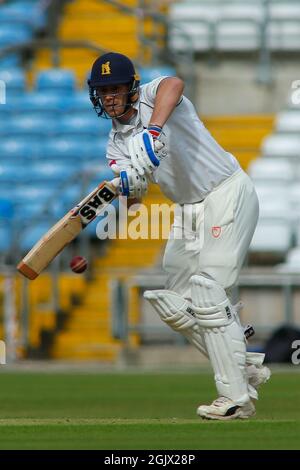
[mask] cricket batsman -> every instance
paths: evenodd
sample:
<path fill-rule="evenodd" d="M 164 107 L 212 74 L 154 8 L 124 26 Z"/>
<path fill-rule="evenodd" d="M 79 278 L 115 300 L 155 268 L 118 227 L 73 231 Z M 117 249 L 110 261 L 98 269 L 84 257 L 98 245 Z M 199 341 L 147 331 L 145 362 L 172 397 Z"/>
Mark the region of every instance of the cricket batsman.
<path fill-rule="evenodd" d="M 133 64 L 129 58 L 119 53 L 110 52 L 99 57 L 93 64 L 89 81 L 90 98 L 98 116 L 113 120 L 107 148 L 107 156 L 111 169 L 121 178 L 121 193 L 129 198 L 140 200 L 146 192 L 149 181 L 158 184 L 164 194 L 176 204 L 174 221 L 164 254 L 163 265 L 167 278 L 165 289 L 144 292 L 145 296 L 163 321 L 176 331 L 180 332 L 202 353 L 208 357 L 212 365 L 218 397 L 209 405 L 200 405 L 196 411 L 199 416 L 206 419 L 225 420 L 249 418 L 255 414 L 254 400 L 258 398 L 257 387 L 269 379 L 271 371 L 263 365 L 264 354 L 246 352 L 246 342 L 237 309 L 230 301 L 229 291 L 236 283 L 257 223 L 259 209 L 257 196 L 253 184 L 234 156 L 224 150 L 214 139 L 200 120 L 192 103 L 183 94 L 184 82 L 176 77 L 161 77 L 141 86 Z"/>

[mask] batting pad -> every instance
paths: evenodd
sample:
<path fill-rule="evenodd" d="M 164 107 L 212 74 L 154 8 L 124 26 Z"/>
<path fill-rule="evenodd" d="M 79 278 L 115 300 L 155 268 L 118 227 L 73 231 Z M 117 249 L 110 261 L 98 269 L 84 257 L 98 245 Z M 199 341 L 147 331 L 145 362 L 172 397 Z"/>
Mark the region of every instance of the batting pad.
<path fill-rule="evenodd" d="M 174 330 L 181 333 L 181 334 L 207 358 L 208 354 L 203 336 L 203 334 L 195 316 L 195 311 L 191 303 L 175 292 L 168 290 L 154 290 L 152 291 L 145 291 L 144 296 L 151 304 L 162 320 L 166 323 Z M 246 358 L 247 365 L 246 372 L 248 377 L 248 365 L 261 366 L 264 359 L 264 354 L 258 353 L 248 353 L 247 351 Z M 250 397 L 254 399 L 258 398 L 257 391 L 248 383 L 248 392 Z M 253 374 L 253 369 L 250 370 Z"/>
<path fill-rule="evenodd" d="M 231 305 L 227 297 L 225 290 L 216 282 L 203 276 L 191 276 L 193 310 L 196 312 L 197 321 L 203 333 L 203 336 L 206 347 L 214 372 L 216 385 L 219 395 L 229 398 L 237 404 L 242 405 L 249 401 L 248 386 L 246 375 L 246 345 L 242 329 L 237 322 Z"/>
<path fill-rule="evenodd" d="M 150 291 L 145 291 L 144 298 L 148 300 L 163 321 L 169 325 L 172 329 L 181 333 L 187 338 L 189 342 L 195 346 L 199 351 L 207 357 L 207 353 L 202 334 L 195 317 L 195 314 L 190 303 L 180 295 L 170 290 L 154 290 Z"/>

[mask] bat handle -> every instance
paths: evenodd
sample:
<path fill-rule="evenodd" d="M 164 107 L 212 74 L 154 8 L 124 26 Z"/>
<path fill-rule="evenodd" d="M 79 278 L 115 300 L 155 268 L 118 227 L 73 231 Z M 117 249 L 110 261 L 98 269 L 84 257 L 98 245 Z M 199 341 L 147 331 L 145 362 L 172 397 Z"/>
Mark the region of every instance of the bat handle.
<path fill-rule="evenodd" d="M 119 188 L 120 184 L 120 177 L 117 177 L 113 179 L 110 181 L 110 183 L 114 188 Z"/>

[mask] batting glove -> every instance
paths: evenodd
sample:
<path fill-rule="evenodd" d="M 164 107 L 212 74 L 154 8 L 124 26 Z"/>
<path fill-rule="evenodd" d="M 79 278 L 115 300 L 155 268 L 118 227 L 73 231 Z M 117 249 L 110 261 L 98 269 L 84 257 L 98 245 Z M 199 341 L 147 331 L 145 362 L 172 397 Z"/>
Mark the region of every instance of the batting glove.
<path fill-rule="evenodd" d="M 147 193 L 148 187 L 148 183 L 146 177 L 138 174 L 135 168 L 130 167 L 120 172 L 120 193 L 124 196 L 131 198 L 136 198 L 140 199 Z"/>
<path fill-rule="evenodd" d="M 159 139 L 161 128 L 158 126 L 149 126 L 148 129 L 133 136 L 129 143 L 129 152 L 131 159 L 132 166 L 135 168 L 139 175 L 144 176 L 142 175 L 150 176 L 159 165 L 161 158 L 165 157 L 164 146 L 165 146 Z"/>

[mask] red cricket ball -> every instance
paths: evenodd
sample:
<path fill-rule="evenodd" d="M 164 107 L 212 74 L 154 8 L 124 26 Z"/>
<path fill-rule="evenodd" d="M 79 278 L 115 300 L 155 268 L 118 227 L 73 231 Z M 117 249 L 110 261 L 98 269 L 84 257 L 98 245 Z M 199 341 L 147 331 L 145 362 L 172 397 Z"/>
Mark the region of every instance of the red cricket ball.
<path fill-rule="evenodd" d="M 74 273 L 81 273 L 85 271 L 87 267 L 88 264 L 86 259 L 84 257 L 78 256 L 74 256 L 76 257 L 73 257 L 70 263 L 70 267 Z"/>

